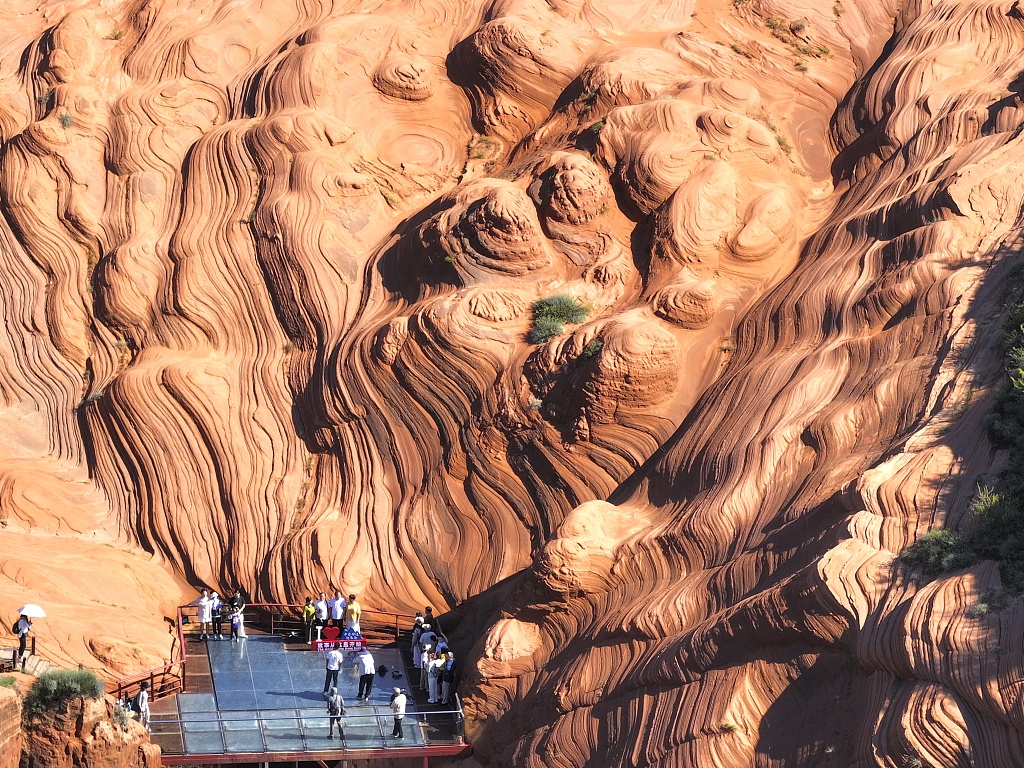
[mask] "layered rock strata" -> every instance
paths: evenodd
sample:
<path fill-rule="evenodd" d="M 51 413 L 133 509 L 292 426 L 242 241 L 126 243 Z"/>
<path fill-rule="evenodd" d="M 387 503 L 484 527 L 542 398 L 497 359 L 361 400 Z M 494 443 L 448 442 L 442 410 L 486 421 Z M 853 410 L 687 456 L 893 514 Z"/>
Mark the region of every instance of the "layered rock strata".
<path fill-rule="evenodd" d="M 467 696 L 475 740 L 488 765 L 639 765 L 994 766 L 1018 762 L 1024 744 L 1020 703 L 1019 599 L 997 615 L 980 616 L 969 609 L 1000 584 L 997 566 L 987 561 L 930 582 L 911 572 L 894 557 L 932 527 L 968 528 L 975 484 L 995 480 L 1000 459 L 987 444 L 980 418 L 987 401 L 975 391 L 998 379 L 1000 290 L 1019 240 L 1024 191 L 1017 107 L 1017 59 L 1024 29 L 1008 3 L 963 4 L 935 2 L 905 8 L 882 58 L 851 89 L 832 122 L 839 153 L 833 167 L 840 190 L 834 209 L 803 247 L 798 267 L 747 314 L 737 328 L 737 352 L 654 462 L 604 501 L 584 503 L 566 516 L 472 654 L 474 679 Z M 662 236 L 659 248 L 701 259 L 701 241 L 688 233 L 686 245 Z M 683 184 L 703 183 L 694 173 Z"/>
<path fill-rule="evenodd" d="M 242 587 L 256 600 L 297 601 L 324 588 L 359 592 L 364 605 L 401 610 L 462 605 L 484 635 L 465 662 L 468 721 L 479 759 L 494 765 L 791 765 L 1014 764 L 1019 751 L 1018 661 L 1012 648 L 1018 607 L 980 621 L 965 616 L 972 599 L 999 582 L 991 562 L 926 584 L 892 560 L 929 527 L 965 525 L 976 480 L 998 471 L 979 419 L 1000 363 L 992 339 L 1022 202 L 1018 62 L 1024 31 L 1012 2 L 699 2 L 231 3 L 18 3 L 0 9 L 0 313 L 0 591 L 6 611 L 36 601 L 51 611 L 36 627 L 49 657 L 101 665 L 111 678 L 158 663 L 172 651 L 166 618 L 195 586 Z M 582 317 L 531 337 L 534 302 L 564 294 L 585 307 Z"/>

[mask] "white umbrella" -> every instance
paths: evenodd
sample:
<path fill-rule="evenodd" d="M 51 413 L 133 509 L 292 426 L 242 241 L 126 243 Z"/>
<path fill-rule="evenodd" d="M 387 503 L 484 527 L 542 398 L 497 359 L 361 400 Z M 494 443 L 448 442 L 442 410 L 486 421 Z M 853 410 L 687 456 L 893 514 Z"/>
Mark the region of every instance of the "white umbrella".
<path fill-rule="evenodd" d="M 42 618 L 46 616 L 45 611 L 39 606 L 35 604 L 28 604 L 17 610 L 19 614 L 32 618 Z"/>

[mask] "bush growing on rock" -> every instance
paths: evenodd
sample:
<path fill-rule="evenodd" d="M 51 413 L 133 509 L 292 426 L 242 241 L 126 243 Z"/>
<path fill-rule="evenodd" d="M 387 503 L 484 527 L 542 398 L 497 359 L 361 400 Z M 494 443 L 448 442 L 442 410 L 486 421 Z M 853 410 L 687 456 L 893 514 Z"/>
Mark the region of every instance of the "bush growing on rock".
<path fill-rule="evenodd" d="M 584 321 L 589 314 L 590 308 L 568 294 L 559 294 L 540 299 L 532 304 L 533 325 L 528 335 L 529 343 L 538 344 L 543 343 L 560 334 L 564 331 L 564 324 L 576 324 Z"/>
<path fill-rule="evenodd" d="M 532 327 L 528 334 L 528 340 L 534 344 L 542 344 L 562 333 L 565 330 L 563 324 L 551 318 L 536 318 Z"/>
<path fill-rule="evenodd" d="M 965 548 L 962 540 L 955 532 L 947 529 L 937 529 L 924 534 L 915 543 L 903 550 L 899 558 L 912 567 L 920 568 L 926 576 L 934 576 L 943 572 L 968 565 L 971 559 Z M 966 554 L 967 561 L 963 562 Z"/>
<path fill-rule="evenodd" d="M 87 670 L 51 670 L 44 673 L 36 680 L 25 701 L 25 715 L 33 716 L 57 709 L 69 700 L 81 696 L 94 699 L 100 698 L 104 692 L 104 686 L 101 680 L 93 673 Z"/>
<path fill-rule="evenodd" d="M 535 320 L 544 317 L 551 318 L 563 323 L 574 324 L 579 323 L 586 319 L 591 309 L 568 294 L 557 294 L 552 296 L 540 299 L 534 303 L 531 307 Z"/>

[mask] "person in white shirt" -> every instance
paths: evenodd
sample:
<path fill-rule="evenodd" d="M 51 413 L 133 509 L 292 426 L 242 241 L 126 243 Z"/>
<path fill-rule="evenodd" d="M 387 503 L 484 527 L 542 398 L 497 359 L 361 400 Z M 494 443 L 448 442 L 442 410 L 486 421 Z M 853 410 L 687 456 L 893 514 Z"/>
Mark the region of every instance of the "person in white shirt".
<path fill-rule="evenodd" d="M 337 590 L 334 598 L 330 602 L 330 618 L 332 619 L 334 626 L 341 628 L 344 617 L 347 604 L 340 590 Z"/>
<path fill-rule="evenodd" d="M 421 656 L 422 650 L 420 644 L 420 638 L 424 621 L 422 615 L 418 613 L 415 619 L 411 640 L 412 644 L 413 666 L 418 669 L 421 664 Z"/>
<path fill-rule="evenodd" d="M 200 625 L 200 640 L 206 640 L 212 632 L 212 617 L 214 600 L 210 597 L 208 589 L 202 588 L 200 596 L 192 604 L 198 606 L 198 615 L 197 620 Z"/>
<path fill-rule="evenodd" d="M 150 716 L 149 695 L 149 681 L 143 681 L 140 686 L 140 690 L 136 698 L 136 704 L 140 722 L 149 731 Z"/>
<path fill-rule="evenodd" d="M 356 665 L 360 675 L 359 680 L 359 686 L 357 700 L 368 701 L 376 673 L 375 664 L 372 656 L 368 649 L 363 648 L 359 653 L 356 659 Z"/>
<path fill-rule="evenodd" d="M 428 665 L 428 704 L 436 704 L 440 703 L 439 680 L 442 669 L 446 666 L 446 660 L 440 655 L 431 654 L 431 659 Z"/>
<path fill-rule="evenodd" d="M 320 639 L 320 634 L 324 626 L 326 626 L 329 613 L 329 604 L 325 592 L 321 592 L 318 600 L 314 603 L 315 613 L 315 625 L 317 629 L 317 639 Z"/>
<path fill-rule="evenodd" d="M 393 713 L 394 719 L 394 727 L 392 737 L 400 739 L 404 738 L 402 726 L 402 721 L 406 711 L 407 699 L 405 691 L 400 688 L 394 688 L 390 703 L 390 707 Z"/>
<path fill-rule="evenodd" d="M 336 687 L 338 682 L 338 676 L 344 659 L 344 655 L 336 646 L 326 655 L 326 675 L 324 689 L 325 694 L 329 693 L 332 687 Z"/>

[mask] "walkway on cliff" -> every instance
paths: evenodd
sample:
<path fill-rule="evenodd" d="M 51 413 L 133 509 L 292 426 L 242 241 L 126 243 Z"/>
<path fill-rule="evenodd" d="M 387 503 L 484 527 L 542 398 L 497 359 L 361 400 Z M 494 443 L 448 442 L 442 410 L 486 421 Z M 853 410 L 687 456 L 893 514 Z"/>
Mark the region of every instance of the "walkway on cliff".
<path fill-rule="evenodd" d="M 446 707 L 426 704 L 426 696 L 418 691 L 418 669 L 410 681 L 407 666 L 411 618 L 385 614 L 362 623 L 375 629 L 366 632 L 376 665 L 387 666 L 387 674 L 376 678 L 369 702 L 356 701 L 358 678 L 353 664 L 345 664 L 337 684 L 346 704 L 343 739 L 329 737 L 329 723 L 323 693 L 325 667 L 323 654 L 287 636 L 296 629 L 280 613 L 263 628 L 251 627 L 247 638 L 234 644 L 228 639 L 202 642 L 180 634 L 185 661 L 176 672 L 179 690 L 152 702 L 152 741 L 163 748 L 163 765 L 248 763 L 293 760 L 320 762 L 359 759 L 421 758 L 426 766 L 430 757 L 469 755 L 470 750 L 463 740 L 461 703 Z M 407 688 L 410 693 L 402 741 L 391 737 L 393 720 L 388 701 L 395 686 Z M 143 676 L 122 683 L 120 694 L 129 694 Z M 159 677 L 155 688 L 167 690 L 168 681 Z M 400 626 L 408 618 L 408 629 Z"/>

